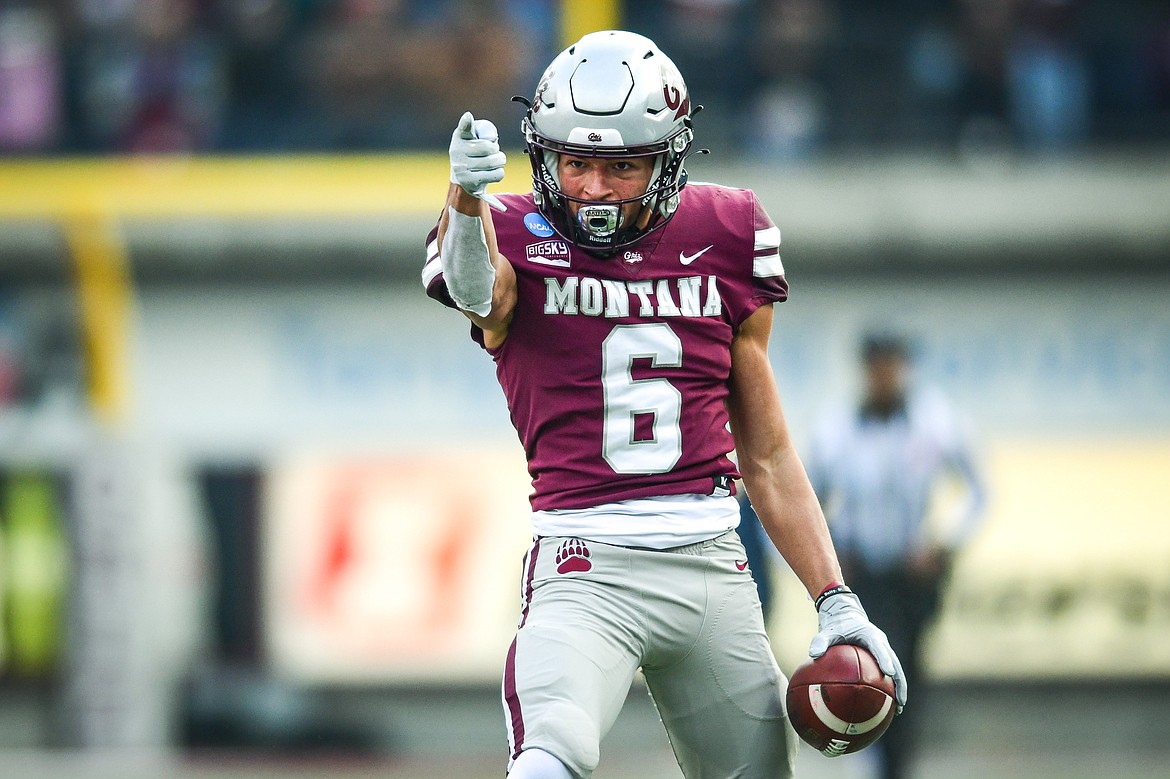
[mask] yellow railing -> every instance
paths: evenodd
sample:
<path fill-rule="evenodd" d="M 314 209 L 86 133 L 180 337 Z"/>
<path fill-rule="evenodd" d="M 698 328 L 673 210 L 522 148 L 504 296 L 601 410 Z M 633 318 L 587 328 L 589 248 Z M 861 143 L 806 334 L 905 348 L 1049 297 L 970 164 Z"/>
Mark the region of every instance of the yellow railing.
<path fill-rule="evenodd" d="M 96 211 L 117 218 L 196 216 L 317 216 L 433 213 L 440 207 L 449 174 L 445 153 L 370 156 L 200 157 L 112 158 L 0 162 L 0 219 L 50 219 L 83 211 Z M 525 157 L 517 150 L 510 150 L 507 177 L 497 191 L 526 191 L 531 174 Z"/>

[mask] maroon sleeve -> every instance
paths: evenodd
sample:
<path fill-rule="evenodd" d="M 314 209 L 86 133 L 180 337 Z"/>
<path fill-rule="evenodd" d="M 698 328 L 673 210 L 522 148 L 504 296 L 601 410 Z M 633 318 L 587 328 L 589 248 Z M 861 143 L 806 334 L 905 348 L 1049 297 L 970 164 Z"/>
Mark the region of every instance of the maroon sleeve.
<path fill-rule="evenodd" d="M 766 303 L 782 302 L 788 298 L 788 285 L 780 255 L 780 231 L 763 207 L 753 194 L 754 211 L 753 216 L 754 246 L 752 280 L 752 297 L 757 307 Z"/>

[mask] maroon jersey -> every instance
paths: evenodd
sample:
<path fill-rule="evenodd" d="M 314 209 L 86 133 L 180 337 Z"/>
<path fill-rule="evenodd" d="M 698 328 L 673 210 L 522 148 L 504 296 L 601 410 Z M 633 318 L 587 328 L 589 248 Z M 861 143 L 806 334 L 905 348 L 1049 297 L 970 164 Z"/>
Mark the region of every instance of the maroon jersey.
<path fill-rule="evenodd" d="M 562 239 L 539 213 L 530 195 L 500 195 L 508 211 L 492 213 L 499 251 L 515 268 L 519 300 L 504 344 L 490 352 L 533 478 L 533 510 L 581 508 L 628 499 L 687 493 L 712 494 L 739 475 L 729 456 L 734 447 L 726 407 L 732 338 L 743 321 L 761 305 L 786 300 L 788 289 L 779 255 L 779 231 L 750 191 L 706 184 L 690 184 L 683 190 L 677 214 L 666 226 L 612 257 L 599 258 Z M 430 296 L 452 307 L 439 264 L 436 227 L 430 234 L 423 282 Z M 472 326 L 472 336 L 483 345 L 482 331 Z"/>

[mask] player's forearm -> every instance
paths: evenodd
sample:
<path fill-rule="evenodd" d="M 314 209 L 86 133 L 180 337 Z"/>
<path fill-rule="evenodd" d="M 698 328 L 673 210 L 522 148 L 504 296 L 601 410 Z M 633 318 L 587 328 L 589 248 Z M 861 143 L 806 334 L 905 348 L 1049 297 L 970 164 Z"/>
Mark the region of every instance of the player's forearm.
<path fill-rule="evenodd" d="M 842 581 L 841 571 L 822 510 L 795 451 L 790 448 L 776 455 L 766 466 L 753 469 L 749 466 L 743 473 L 744 482 L 764 529 L 811 596 L 815 597 L 829 584 Z"/>
<path fill-rule="evenodd" d="M 749 495 L 768 535 L 810 593 L 815 596 L 828 584 L 841 581 L 840 570 L 823 514 L 788 431 L 767 348 L 772 322 L 771 306 L 760 308 L 743 323 L 732 345 L 732 372 L 727 407 L 738 455 L 739 468 Z"/>
<path fill-rule="evenodd" d="M 452 182 L 449 188 L 447 205 L 464 214 L 471 216 L 477 216 L 490 222 L 490 208 L 485 201 L 469 193 L 460 186 Z"/>

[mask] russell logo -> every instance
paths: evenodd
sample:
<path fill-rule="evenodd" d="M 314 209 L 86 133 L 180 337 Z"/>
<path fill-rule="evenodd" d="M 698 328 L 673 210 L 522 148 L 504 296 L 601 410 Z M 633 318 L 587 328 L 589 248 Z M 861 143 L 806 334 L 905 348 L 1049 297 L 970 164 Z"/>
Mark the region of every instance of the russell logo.
<path fill-rule="evenodd" d="M 546 219 L 539 213 L 533 212 L 524 215 L 524 223 L 529 232 L 539 237 L 546 238 L 554 235 L 554 230 Z"/>

